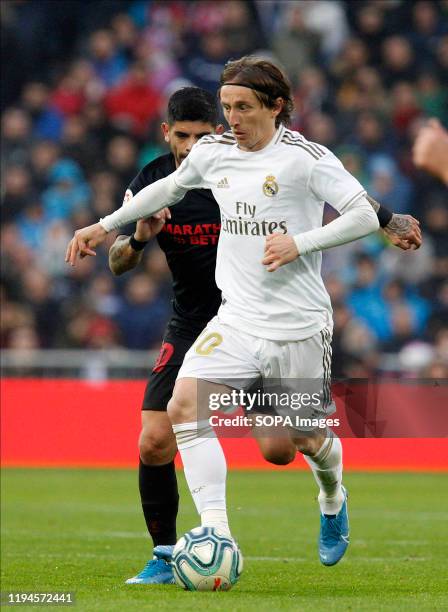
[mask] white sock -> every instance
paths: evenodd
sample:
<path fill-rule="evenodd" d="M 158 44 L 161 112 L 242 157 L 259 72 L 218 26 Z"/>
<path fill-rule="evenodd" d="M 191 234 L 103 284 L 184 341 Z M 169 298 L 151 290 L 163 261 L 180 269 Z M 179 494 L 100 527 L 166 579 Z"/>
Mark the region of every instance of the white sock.
<path fill-rule="evenodd" d="M 201 525 L 217 527 L 227 535 L 230 535 L 226 507 L 226 460 L 221 446 L 215 434 L 208 421 L 200 421 L 173 425 L 173 430 L 176 436 L 177 445 L 182 458 L 186 480 L 198 512 L 201 517 Z"/>
<path fill-rule="evenodd" d="M 344 501 L 344 494 L 341 487 L 342 479 L 342 445 L 340 439 L 333 434 L 330 437 L 326 438 L 316 455 L 312 456 L 303 455 L 310 467 L 320 490 L 318 497 L 318 501 L 323 514 L 335 515 L 339 513 Z"/>

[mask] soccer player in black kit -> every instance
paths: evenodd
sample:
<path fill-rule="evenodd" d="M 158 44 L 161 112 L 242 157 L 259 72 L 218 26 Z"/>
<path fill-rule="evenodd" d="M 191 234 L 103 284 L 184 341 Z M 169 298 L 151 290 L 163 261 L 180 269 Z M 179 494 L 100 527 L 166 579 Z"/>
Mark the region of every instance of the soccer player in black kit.
<path fill-rule="evenodd" d="M 148 381 L 142 407 L 142 428 L 139 440 L 140 461 L 139 466 L 139 486 L 144 517 L 154 545 L 154 555 L 139 574 L 127 580 L 127 584 L 174 584 L 170 560 L 176 538 L 176 522 L 179 498 L 174 463 L 177 447 L 171 424 L 166 411 L 184 355 L 210 320 L 215 316 L 221 301 L 220 292 L 215 283 L 216 250 L 220 231 L 220 211 L 210 190 L 198 189 L 187 192 L 183 200 L 170 210 L 165 209 L 149 219 L 137 221 L 135 232 L 130 236 L 118 236 L 109 253 L 109 264 L 113 274 L 118 275 L 133 268 L 140 262 L 144 248 L 150 239 L 156 237 L 160 247 L 164 251 L 172 275 L 174 296 L 172 316 L 168 324 L 159 355 Z M 129 185 L 124 200 L 132 207 L 132 196 L 146 186 L 172 173 L 188 155 L 192 147 L 201 137 L 219 130 L 217 104 L 214 96 L 207 91 L 194 87 L 186 87 L 174 93 L 169 100 L 167 121 L 162 124 L 163 133 L 172 153 L 160 157 L 145 166 Z M 380 219 L 380 223 L 393 243 L 405 249 L 419 245 L 418 229 L 410 216 L 394 215 L 370 200 Z M 288 445 L 285 438 L 260 436 L 257 440 L 264 458 L 275 464 L 287 464 L 293 460 L 297 451 L 292 442 Z"/>
<path fill-rule="evenodd" d="M 220 229 L 220 211 L 210 191 L 201 189 L 189 192 L 174 211 L 163 211 L 150 219 L 138 221 L 133 236 L 119 236 L 110 249 L 109 264 L 113 273 L 117 275 L 135 267 L 141 259 L 144 246 L 155 236 L 166 257 L 173 279 L 173 313 L 167 327 L 159 355 L 148 382 L 142 406 L 142 428 L 139 441 L 140 460 L 139 469 L 139 486 L 144 517 L 154 544 L 154 556 L 140 573 L 126 582 L 132 584 L 168 584 L 174 582 L 170 562 L 173 547 L 176 542 L 176 521 L 179 498 L 174 463 L 174 458 L 177 451 L 175 439 L 166 410 L 178 372 L 186 352 L 207 323 L 216 313 L 221 301 L 221 295 L 215 283 L 216 248 Z M 202 136 L 215 132 L 218 120 L 217 104 L 213 95 L 199 88 L 187 87 L 173 93 L 168 104 L 168 121 L 161 124 L 165 140 L 170 145 L 171 153 L 160 157 L 145 166 L 130 184 L 125 196 L 125 202 L 146 186 L 173 172 L 188 154 L 193 146 Z"/>

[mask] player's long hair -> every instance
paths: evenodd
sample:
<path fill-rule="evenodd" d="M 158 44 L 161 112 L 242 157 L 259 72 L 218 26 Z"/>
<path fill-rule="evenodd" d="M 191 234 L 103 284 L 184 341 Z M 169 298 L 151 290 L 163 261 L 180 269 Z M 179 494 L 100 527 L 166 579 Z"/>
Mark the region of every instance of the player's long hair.
<path fill-rule="evenodd" d="M 291 120 L 291 116 L 294 106 L 289 79 L 282 70 L 270 61 L 252 56 L 245 56 L 237 60 L 230 60 L 225 66 L 220 78 L 220 82 L 221 86 L 225 84 L 232 84 L 245 86 L 251 88 L 256 96 L 265 107 L 270 108 L 275 108 L 277 99 L 282 98 L 283 102 L 283 106 L 282 110 L 276 118 L 276 128 L 281 124 L 289 125 Z"/>

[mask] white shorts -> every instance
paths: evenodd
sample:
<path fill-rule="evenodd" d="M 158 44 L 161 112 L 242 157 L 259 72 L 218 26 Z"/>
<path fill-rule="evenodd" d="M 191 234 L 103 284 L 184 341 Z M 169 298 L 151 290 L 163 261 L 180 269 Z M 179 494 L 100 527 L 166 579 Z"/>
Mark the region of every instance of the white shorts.
<path fill-rule="evenodd" d="M 328 407 L 331 402 L 330 390 L 331 372 L 331 328 L 326 328 L 308 339 L 293 341 L 276 341 L 260 338 L 241 331 L 221 322 L 216 315 L 208 324 L 186 354 L 177 379 L 189 377 L 225 385 L 233 388 L 247 390 L 260 376 L 265 381 L 271 379 L 286 381 L 294 381 L 301 380 L 317 384 L 325 397 L 322 405 Z"/>

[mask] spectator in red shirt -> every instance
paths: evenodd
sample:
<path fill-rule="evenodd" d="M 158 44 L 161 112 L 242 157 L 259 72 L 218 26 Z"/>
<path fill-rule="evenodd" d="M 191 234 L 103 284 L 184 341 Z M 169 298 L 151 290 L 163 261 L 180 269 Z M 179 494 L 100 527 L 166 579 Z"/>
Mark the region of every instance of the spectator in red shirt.
<path fill-rule="evenodd" d="M 130 68 L 129 75 L 123 83 L 114 88 L 106 95 L 105 102 L 105 107 L 107 115 L 116 126 L 123 128 L 137 136 L 141 136 L 145 134 L 152 119 L 158 116 L 160 103 L 160 98 L 158 93 L 148 84 L 149 77 L 144 65 L 137 63 Z"/>

